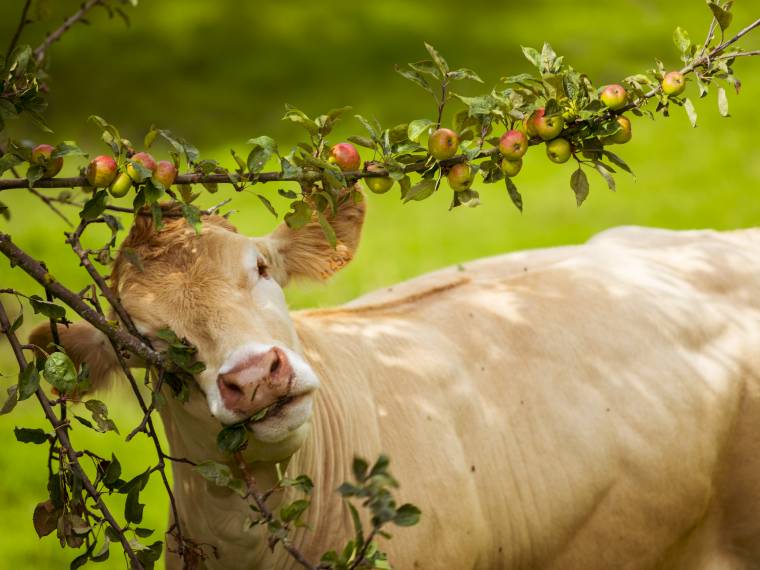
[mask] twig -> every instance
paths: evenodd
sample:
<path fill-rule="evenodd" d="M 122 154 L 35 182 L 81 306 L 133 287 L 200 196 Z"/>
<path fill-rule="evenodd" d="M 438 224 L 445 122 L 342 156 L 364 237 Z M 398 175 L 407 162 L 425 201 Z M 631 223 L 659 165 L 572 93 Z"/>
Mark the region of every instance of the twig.
<path fill-rule="evenodd" d="M 28 22 L 27 15 L 31 4 L 31 0 L 26 0 L 22 10 L 22 13 L 17 27 L 12 38 L 8 49 L 6 53 L 6 58 L 9 58 L 16 46 L 24 28 Z"/>
<path fill-rule="evenodd" d="M 42 389 L 38 388 L 35 394 L 43 409 L 48 420 L 54 429 L 61 447 L 65 452 L 72 470 L 79 477 L 86 492 L 93 500 L 105 519 L 117 534 L 126 554 L 130 559 L 133 568 L 142 570 L 143 566 L 136 555 L 125 535 L 124 530 L 118 524 L 79 462 L 77 453 L 72 446 L 65 428 L 65 423 L 57 417 Z M 23 354 L 23 350 L 14 332 L 10 332 L 10 323 L 3 305 L 0 300 L 0 330 L 7 338 L 12 348 L 21 372 L 27 367 L 35 364 L 28 364 Z"/>
<path fill-rule="evenodd" d="M 89 0 L 82 4 L 79 10 L 78 10 L 68 18 L 64 22 L 60 27 L 48 35 L 42 43 L 34 50 L 34 54 L 38 64 L 44 59 L 47 49 L 54 43 L 60 39 L 73 25 L 82 20 L 87 13 L 94 7 L 99 4 L 103 3 L 103 0 Z"/>
<path fill-rule="evenodd" d="M 45 196 L 37 191 L 33 188 L 28 189 L 32 194 L 36 196 L 41 200 L 57 215 L 65 222 L 71 227 L 73 227 L 72 223 L 53 203 L 56 199 Z"/>

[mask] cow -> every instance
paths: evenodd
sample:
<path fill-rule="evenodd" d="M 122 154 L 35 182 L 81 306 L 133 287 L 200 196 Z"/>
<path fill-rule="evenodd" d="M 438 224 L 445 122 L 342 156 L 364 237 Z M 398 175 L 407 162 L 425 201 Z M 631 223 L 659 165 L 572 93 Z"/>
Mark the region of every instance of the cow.
<path fill-rule="evenodd" d="M 331 248 L 317 220 L 297 230 L 282 225 L 265 237 L 244 237 L 223 216 L 204 216 L 199 234 L 166 205 L 163 228 L 156 230 L 149 216 L 137 216 L 114 266 L 111 285 L 139 330 L 161 349 L 157 331 L 168 327 L 194 344 L 207 369 L 197 375 L 186 404 L 169 397 L 161 413 L 172 455 L 193 460 L 232 461 L 217 448 L 216 436 L 222 426 L 245 420 L 272 403 L 281 402 L 278 413 L 254 424 L 244 458 L 263 490 L 276 482 L 278 462 L 289 475 L 308 474 L 315 483 L 313 504 L 292 543 L 314 561 L 327 549 L 339 548 L 354 534 L 349 514 L 334 489 L 350 477 L 352 457 L 389 454 L 392 471 L 401 483 L 400 498 L 422 508 L 421 523 L 380 542 L 396 569 L 699 570 L 760 569 L 760 231 L 672 231 L 631 227 L 608 230 L 584 244 L 503 255 L 448 268 L 372 293 L 336 308 L 289 312 L 282 289 L 291 279 L 327 279 L 351 260 L 359 243 L 366 202 L 345 199 L 330 219 L 339 243 Z M 209 569 L 299 568 L 283 549 L 268 550 L 264 528 L 250 525 L 251 510 L 235 493 L 207 482 L 188 465 L 175 463 L 174 490 L 184 534 L 219 550 L 205 562 Z M 118 365 L 106 337 L 84 321 L 61 329 L 61 343 L 77 364 L 88 361 L 95 390 L 106 385 Z M 31 337 L 35 344 L 46 345 L 50 334 L 43 325 Z M 181 567 L 176 555 L 168 554 L 169 569 Z M 271 508 L 290 497 L 271 496 Z M 377 263 L 394 263 L 392 253 Z"/>

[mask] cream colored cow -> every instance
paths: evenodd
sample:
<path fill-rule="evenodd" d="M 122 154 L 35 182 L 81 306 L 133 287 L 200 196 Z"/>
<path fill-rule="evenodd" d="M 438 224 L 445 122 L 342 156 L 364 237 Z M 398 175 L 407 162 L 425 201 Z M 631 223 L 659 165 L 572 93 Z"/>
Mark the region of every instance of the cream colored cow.
<path fill-rule="evenodd" d="M 388 453 L 404 500 L 420 506 L 424 514 L 419 526 L 401 530 L 384 545 L 397 569 L 702 570 L 748 570 L 760 567 L 760 231 L 676 232 L 638 228 L 611 230 L 583 245 L 495 257 L 434 273 L 331 309 L 289 313 L 280 288 L 292 277 L 326 277 L 349 261 L 358 242 L 364 206 L 347 202 L 333 220 L 341 245 L 331 250 L 316 223 L 296 232 L 282 227 L 264 239 L 241 236 L 221 217 L 207 217 L 200 236 L 176 218 L 157 234 L 146 217 L 138 217 L 126 243 L 143 258 L 144 272 L 119 258 L 114 271 L 114 285 L 136 323 L 150 337 L 166 325 L 195 344 L 206 366 L 187 405 L 171 399 L 162 414 L 173 456 L 224 461 L 214 442 L 222 423 L 240 421 L 277 399 L 287 402 L 278 415 L 255 425 L 246 456 L 262 488 L 275 480 L 275 461 L 287 461 L 289 474 L 308 473 L 317 486 L 308 521 L 314 530 L 297 534 L 293 542 L 313 558 L 344 543 L 353 531 L 334 488 L 349 476 L 352 457 Z M 186 465 L 175 464 L 175 488 L 185 534 L 218 547 L 220 558 L 207 560 L 209 569 L 296 568 L 281 548 L 269 554 L 261 527 L 247 528 L 251 510 L 235 495 L 205 482 Z M 77 361 L 88 360 L 96 381 L 102 384 L 115 366 L 102 334 L 81 322 L 64 333 L 62 342 Z"/>

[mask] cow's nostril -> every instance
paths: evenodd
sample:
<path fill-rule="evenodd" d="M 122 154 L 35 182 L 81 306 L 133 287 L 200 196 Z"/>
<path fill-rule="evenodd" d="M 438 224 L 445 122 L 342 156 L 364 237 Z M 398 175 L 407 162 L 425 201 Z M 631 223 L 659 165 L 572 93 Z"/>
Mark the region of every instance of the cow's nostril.
<path fill-rule="evenodd" d="M 223 377 L 222 378 L 222 383 L 225 389 L 232 395 L 242 395 L 243 391 L 241 387 L 237 384 Z"/>
<path fill-rule="evenodd" d="M 278 352 L 276 350 L 274 353 L 274 358 L 270 366 L 270 370 L 269 371 L 270 375 L 275 375 L 278 370 L 280 369 L 281 363 L 280 357 Z"/>

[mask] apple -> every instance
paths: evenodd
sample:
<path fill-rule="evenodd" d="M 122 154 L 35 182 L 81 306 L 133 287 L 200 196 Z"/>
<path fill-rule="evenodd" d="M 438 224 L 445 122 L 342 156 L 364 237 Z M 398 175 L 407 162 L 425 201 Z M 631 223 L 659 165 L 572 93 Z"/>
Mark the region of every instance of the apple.
<path fill-rule="evenodd" d="M 449 159 L 456 155 L 459 145 L 459 137 L 455 132 L 447 128 L 440 128 L 430 135 L 428 142 L 428 149 L 430 154 L 438 161 Z"/>
<path fill-rule="evenodd" d="M 117 177 L 113 183 L 110 186 L 108 190 L 111 195 L 116 198 L 122 197 L 126 195 L 132 187 L 133 181 L 130 175 L 125 172 L 121 172 Z"/>
<path fill-rule="evenodd" d="M 678 71 L 671 71 L 665 75 L 661 83 L 662 89 L 665 94 L 669 96 L 675 96 L 681 94 L 685 89 L 685 82 L 684 75 Z"/>
<path fill-rule="evenodd" d="M 353 144 L 344 142 L 334 145 L 330 150 L 328 162 L 335 164 L 343 171 L 354 171 L 359 170 L 361 163 L 361 158 L 357 150 Z"/>
<path fill-rule="evenodd" d="M 545 108 L 539 108 L 534 111 L 527 120 L 526 129 L 531 136 L 538 135 L 544 140 L 549 140 L 558 136 L 562 131 L 564 127 L 564 120 L 561 115 L 556 115 L 545 117 Z"/>
<path fill-rule="evenodd" d="M 44 166 L 45 168 L 43 175 L 46 177 L 53 177 L 61 171 L 64 162 L 63 157 L 58 157 L 54 159 L 50 159 L 54 149 L 53 145 L 46 144 L 39 144 L 31 151 L 31 163 L 34 164 Z"/>
<path fill-rule="evenodd" d="M 618 84 L 612 84 L 604 87 L 601 93 L 600 98 L 606 107 L 612 110 L 617 110 L 625 106 L 627 101 L 627 93 L 624 87 Z"/>
<path fill-rule="evenodd" d="M 528 151 L 528 140 L 526 136 L 523 132 L 515 130 L 510 130 L 502 135 L 499 142 L 499 150 L 504 158 L 515 161 L 521 158 Z"/>
<path fill-rule="evenodd" d="M 520 171 L 522 167 L 523 163 L 522 157 L 515 160 L 504 158 L 501 162 L 500 166 L 503 173 L 508 177 L 513 177 L 517 175 Z"/>
<path fill-rule="evenodd" d="M 110 156 L 104 155 L 100 155 L 91 160 L 87 167 L 85 175 L 90 186 L 97 188 L 107 187 L 113 182 L 116 177 L 118 169 L 116 161 Z"/>
<path fill-rule="evenodd" d="M 387 176 L 382 177 L 368 177 L 364 179 L 364 182 L 371 191 L 376 194 L 383 194 L 390 190 L 393 185 L 393 179 Z M 384 169 L 381 165 L 375 164 L 369 164 L 366 169 L 369 172 L 374 172 L 383 171 Z"/>
<path fill-rule="evenodd" d="M 161 184 L 166 189 L 171 187 L 175 180 L 178 172 L 174 163 L 166 160 L 162 160 L 157 163 L 156 169 L 153 175 L 153 180 Z"/>
<path fill-rule="evenodd" d="M 569 160 L 571 156 L 571 145 L 565 138 L 557 138 L 546 143 L 546 149 L 547 155 L 551 161 L 560 164 Z"/>
<path fill-rule="evenodd" d="M 631 140 L 632 134 L 631 121 L 626 117 L 621 115 L 617 117 L 617 121 L 620 126 L 620 130 L 613 134 L 602 139 L 603 144 L 624 144 Z"/>
<path fill-rule="evenodd" d="M 457 163 L 450 168 L 447 177 L 448 182 L 450 186 L 454 191 L 459 192 L 469 189 L 472 184 L 474 178 L 469 164 L 465 163 Z"/>
<path fill-rule="evenodd" d="M 140 152 L 135 154 L 131 157 L 131 161 L 136 162 L 148 169 L 152 172 L 156 172 L 157 164 L 152 155 L 146 152 Z M 137 170 L 132 164 L 128 164 L 126 170 L 129 176 L 135 181 L 141 181 L 142 179 Z"/>

